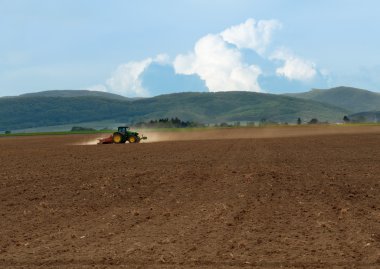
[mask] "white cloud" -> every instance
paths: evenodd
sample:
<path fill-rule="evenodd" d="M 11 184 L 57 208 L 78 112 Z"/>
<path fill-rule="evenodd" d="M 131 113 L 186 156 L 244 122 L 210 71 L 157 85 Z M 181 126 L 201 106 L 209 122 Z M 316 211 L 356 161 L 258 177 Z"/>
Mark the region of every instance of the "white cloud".
<path fill-rule="evenodd" d="M 148 92 L 142 87 L 142 82 L 140 78 L 141 75 L 148 66 L 153 62 L 153 58 L 148 58 L 141 61 L 132 61 L 125 64 L 119 65 L 110 78 L 106 81 L 107 88 L 111 91 L 129 96 L 149 96 Z"/>
<path fill-rule="evenodd" d="M 141 76 L 146 69 L 154 62 L 161 64 L 170 64 L 170 57 L 166 54 L 160 54 L 153 58 L 147 58 L 143 60 L 139 61 L 132 61 L 118 66 L 111 76 L 106 82 L 105 85 L 100 84 L 89 87 L 87 87 L 88 90 L 110 92 L 112 92 L 132 97 L 138 96 L 139 97 L 144 97 L 149 96 L 149 92 L 142 86 Z"/>
<path fill-rule="evenodd" d="M 222 38 L 229 43 L 236 45 L 240 49 L 244 48 L 251 49 L 262 55 L 271 41 L 274 30 L 281 28 L 281 24 L 275 20 L 261 20 L 257 22 L 251 18 L 245 22 L 236 26 L 232 26 L 221 33 Z"/>
<path fill-rule="evenodd" d="M 181 54 L 176 57 L 173 63 L 174 68 L 176 73 L 181 74 L 187 75 L 191 75 L 196 73 L 195 68 L 196 57 L 194 53 L 188 53 L 190 54 L 183 55 Z"/>
<path fill-rule="evenodd" d="M 197 74 L 204 80 L 209 90 L 214 92 L 219 91 L 239 91 L 243 90 L 261 92 L 257 79 L 261 72 L 260 68 L 254 65 L 247 65 L 242 62 L 242 56 L 239 50 L 235 48 L 230 48 L 220 35 L 212 35 L 210 34 L 200 39 L 195 45 L 194 52 L 184 55 L 178 55 L 174 61 L 174 66 L 176 73 L 189 75 L 192 74 Z"/>
<path fill-rule="evenodd" d="M 249 19 L 241 24 L 230 27 L 218 34 L 210 34 L 198 40 L 194 47 L 194 51 L 184 55 L 178 55 L 174 61 L 174 66 L 176 73 L 189 75 L 196 74 L 205 81 L 206 85 L 210 91 L 237 91 L 241 90 L 258 92 L 262 90 L 257 80 L 262 71 L 257 65 L 249 65 L 243 62 L 242 54 L 240 50 L 244 48 L 256 51 L 258 54 L 263 55 L 271 41 L 274 30 L 278 29 L 282 26 L 277 20 L 261 20 L 256 22 L 254 19 Z M 228 46 L 233 43 L 236 47 Z"/>
<path fill-rule="evenodd" d="M 313 62 L 303 59 L 294 55 L 288 51 L 284 49 L 279 49 L 273 53 L 270 58 L 272 60 L 277 60 L 285 62 L 283 66 L 276 69 L 276 75 L 285 77 L 290 80 L 308 81 L 313 79 L 317 74 L 316 66 Z"/>
<path fill-rule="evenodd" d="M 169 55 L 165 54 L 160 54 L 156 56 L 153 60 L 153 62 L 156 62 L 160 64 L 170 64 L 170 59 Z"/>

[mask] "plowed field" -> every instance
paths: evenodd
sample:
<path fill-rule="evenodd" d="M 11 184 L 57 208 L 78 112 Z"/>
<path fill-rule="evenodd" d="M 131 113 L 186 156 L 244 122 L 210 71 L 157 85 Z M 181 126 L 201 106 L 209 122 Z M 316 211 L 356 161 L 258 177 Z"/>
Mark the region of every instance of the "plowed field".
<path fill-rule="evenodd" d="M 14 137 L 0 138 L 0 268 L 380 268 L 380 127 L 325 127 L 307 128 L 294 128 L 238 129 L 183 133 L 151 134 L 152 141 L 162 142 L 118 145 L 83 145 L 95 137 L 79 135 L 62 136 Z"/>

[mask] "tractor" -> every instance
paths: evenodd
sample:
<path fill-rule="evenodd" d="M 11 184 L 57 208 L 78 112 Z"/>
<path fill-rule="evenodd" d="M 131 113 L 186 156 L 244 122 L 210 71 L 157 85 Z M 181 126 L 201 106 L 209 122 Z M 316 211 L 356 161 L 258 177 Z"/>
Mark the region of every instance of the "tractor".
<path fill-rule="evenodd" d="M 132 143 L 138 143 L 142 140 L 146 140 L 148 138 L 142 135 L 140 136 L 138 132 L 130 131 L 130 128 L 126 126 L 122 126 L 117 128 L 119 129 L 110 136 L 106 138 L 99 139 L 98 145 L 99 144 L 123 144 L 127 142 Z"/>

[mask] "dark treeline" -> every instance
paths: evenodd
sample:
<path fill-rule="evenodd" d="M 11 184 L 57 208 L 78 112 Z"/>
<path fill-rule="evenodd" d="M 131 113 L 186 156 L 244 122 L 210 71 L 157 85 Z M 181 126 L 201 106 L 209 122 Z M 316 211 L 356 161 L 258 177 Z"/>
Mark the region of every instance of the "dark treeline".
<path fill-rule="evenodd" d="M 204 127 L 205 125 L 203 124 L 191 121 L 183 121 L 181 120 L 177 117 L 173 118 L 161 118 L 157 120 L 151 120 L 147 122 L 139 122 L 133 125 L 134 127 L 145 128 L 179 128 L 200 127 Z"/>
<path fill-rule="evenodd" d="M 96 129 L 87 127 L 75 126 L 73 126 L 71 130 L 71 132 L 75 132 L 88 131 L 96 131 Z"/>

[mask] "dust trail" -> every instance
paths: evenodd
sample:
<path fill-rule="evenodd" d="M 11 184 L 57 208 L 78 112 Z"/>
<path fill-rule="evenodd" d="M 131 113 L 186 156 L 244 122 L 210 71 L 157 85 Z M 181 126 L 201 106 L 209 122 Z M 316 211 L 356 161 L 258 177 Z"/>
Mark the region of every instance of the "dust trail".
<path fill-rule="evenodd" d="M 140 141 L 143 143 L 152 143 L 157 142 L 172 141 L 181 140 L 179 136 L 172 132 L 144 132 L 144 136 L 145 136 L 148 138 L 145 140 Z"/>
<path fill-rule="evenodd" d="M 76 143 L 70 144 L 73 145 L 97 145 L 99 141 L 99 140 L 101 137 L 94 139 L 87 140 L 89 139 L 84 139 L 81 141 Z"/>

